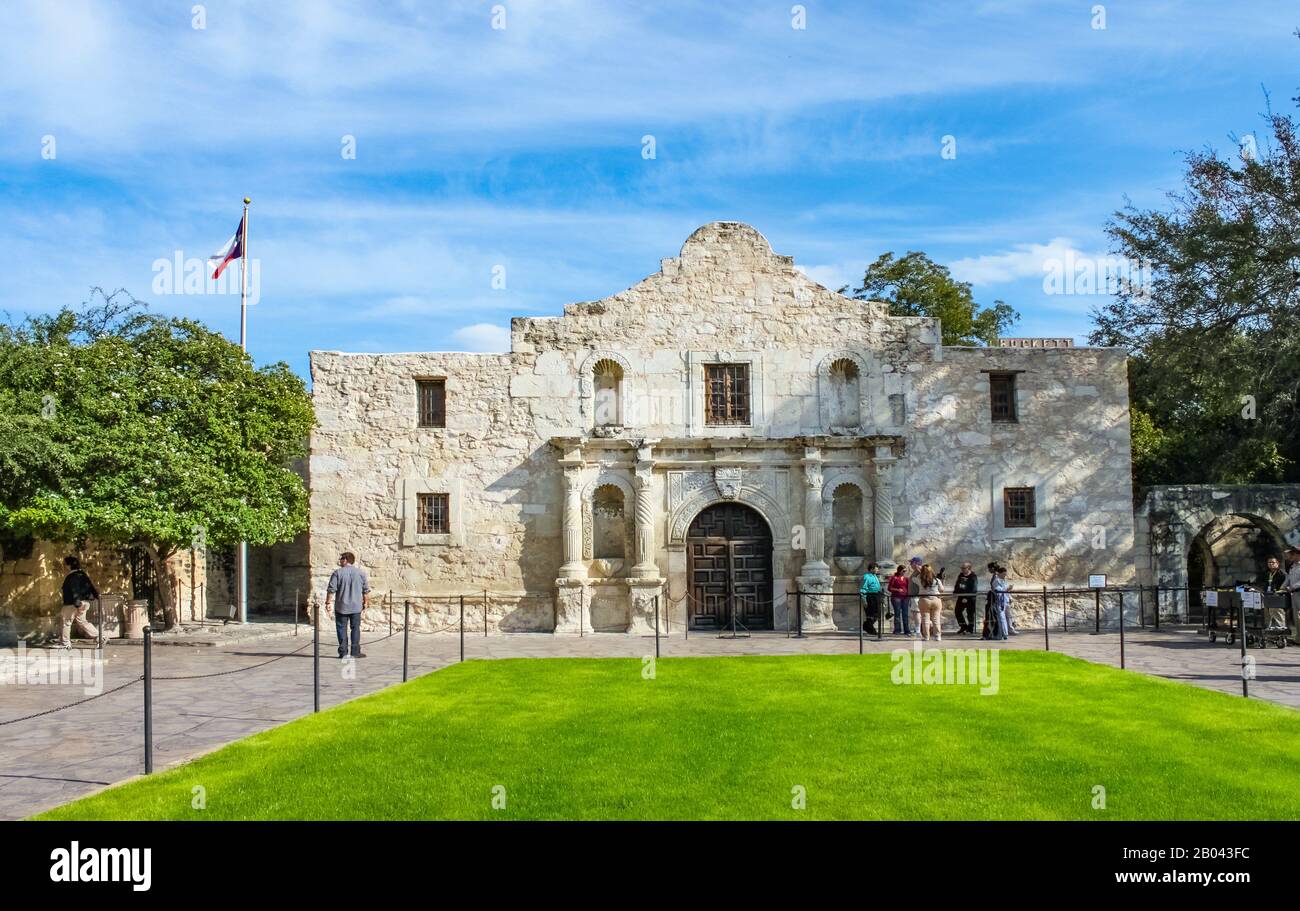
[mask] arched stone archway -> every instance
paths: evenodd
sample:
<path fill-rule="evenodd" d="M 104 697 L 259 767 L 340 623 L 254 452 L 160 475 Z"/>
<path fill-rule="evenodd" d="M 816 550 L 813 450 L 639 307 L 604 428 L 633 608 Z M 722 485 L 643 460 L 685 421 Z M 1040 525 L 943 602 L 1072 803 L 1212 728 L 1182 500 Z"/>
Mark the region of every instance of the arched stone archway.
<path fill-rule="evenodd" d="M 687 568 L 687 619 L 692 629 L 724 629 L 732 626 L 745 629 L 772 629 L 774 624 L 773 545 L 771 528 L 759 512 L 746 504 L 723 500 L 706 507 L 691 520 L 686 534 Z"/>
<path fill-rule="evenodd" d="M 1254 583 L 1263 572 L 1269 556 L 1281 558 L 1285 543 L 1275 525 L 1262 517 L 1231 513 L 1216 516 L 1200 528 L 1190 544 L 1187 556 L 1188 598 L 1191 612 L 1189 619 L 1199 620 L 1202 607 L 1201 591 L 1208 588 L 1227 587 Z"/>
<path fill-rule="evenodd" d="M 670 548 L 684 546 L 689 523 L 707 506 L 720 502 L 736 501 L 754 508 L 768 525 L 772 533 L 774 548 L 778 551 L 790 549 L 791 525 L 786 509 L 770 494 L 761 488 L 748 486 L 742 483 L 733 498 L 720 497 L 715 490 L 701 489 L 678 505 L 668 516 L 668 530 L 666 539 Z"/>
<path fill-rule="evenodd" d="M 1147 548 L 1139 548 L 1138 566 L 1141 582 L 1168 590 L 1161 597 L 1161 613 L 1194 619 L 1194 609 L 1199 603 L 1199 594 L 1189 597 L 1189 591 L 1205 583 L 1204 566 L 1214 555 L 1205 553 L 1210 544 L 1203 536 L 1207 529 L 1235 517 L 1260 529 L 1279 554 L 1285 545 L 1300 544 L 1300 485 L 1180 485 L 1149 488 L 1137 513 L 1139 541 L 1146 540 Z M 1191 578 L 1188 562 L 1202 569 L 1200 578 Z"/>

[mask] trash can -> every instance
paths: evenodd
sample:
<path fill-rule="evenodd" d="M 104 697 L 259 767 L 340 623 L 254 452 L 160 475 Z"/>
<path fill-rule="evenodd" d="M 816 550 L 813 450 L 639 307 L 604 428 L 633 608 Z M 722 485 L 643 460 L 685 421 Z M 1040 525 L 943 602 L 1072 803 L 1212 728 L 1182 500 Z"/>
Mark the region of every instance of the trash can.
<path fill-rule="evenodd" d="M 123 617 L 122 638 L 133 639 L 143 638 L 143 631 L 148 616 L 149 606 L 149 599 L 134 599 L 124 603 L 121 609 Z"/>

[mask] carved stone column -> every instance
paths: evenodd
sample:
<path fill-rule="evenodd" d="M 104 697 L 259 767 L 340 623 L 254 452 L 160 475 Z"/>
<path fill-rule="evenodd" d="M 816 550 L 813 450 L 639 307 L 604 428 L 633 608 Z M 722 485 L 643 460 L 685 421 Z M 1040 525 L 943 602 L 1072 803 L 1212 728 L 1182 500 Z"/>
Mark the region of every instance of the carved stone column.
<path fill-rule="evenodd" d="M 563 554 L 564 562 L 560 569 L 560 577 L 567 579 L 585 579 L 587 574 L 586 565 L 583 559 L 583 531 L 582 500 L 580 483 L 581 465 L 564 465 L 565 494 L 563 518 Z"/>
<path fill-rule="evenodd" d="M 805 525 L 805 561 L 797 581 L 800 595 L 796 598 L 802 619 L 795 619 L 804 633 L 833 630 L 833 584 L 828 564 L 824 561 L 825 547 L 825 525 L 823 509 L 823 475 L 820 449 L 810 447 L 805 450 L 804 467 L 805 495 L 804 519 Z"/>
<path fill-rule="evenodd" d="M 654 558 L 654 516 L 655 510 L 652 492 L 653 480 L 652 472 L 653 461 L 644 460 L 637 463 L 634 481 L 635 497 L 634 552 L 636 561 L 631 573 L 634 578 L 643 579 L 659 579 L 659 570 Z"/>
<path fill-rule="evenodd" d="M 663 596 L 663 585 L 658 566 L 655 561 L 655 505 L 653 495 L 653 472 L 652 441 L 642 441 L 638 447 L 634 481 L 635 501 L 634 545 L 636 562 L 632 568 L 629 581 L 629 633 L 654 635 L 656 597 L 658 601 L 660 630 L 664 632 L 668 606 Z"/>
<path fill-rule="evenodd" d="M 883 566 L 890 564 L 891 570 L 894 563 L 894 539 L 895 535 L 893 509 L 894 483 L 894 467 L 896 460 L 888 447 L 878 447 L 874 461 L 875 469 L 874 512 L 874 559 Z"/>
<path fill-rule="evenodd" d="M 820 450 L 808 447 L 803 464 L 806 496 L 804 514 L 806 545 L 805 563 L 802 568 L 802 576 L 830 578 L 829 567 L 825 560 L 825 529 L 822 497 L 823 493 L 823 476 Z"/>

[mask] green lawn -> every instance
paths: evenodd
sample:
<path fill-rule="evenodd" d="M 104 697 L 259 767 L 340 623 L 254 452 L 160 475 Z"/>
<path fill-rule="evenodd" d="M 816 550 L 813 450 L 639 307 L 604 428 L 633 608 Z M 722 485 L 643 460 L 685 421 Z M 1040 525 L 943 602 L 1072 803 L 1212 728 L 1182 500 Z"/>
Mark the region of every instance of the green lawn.
<path fill-rule="evenodd" d="M 467 662 L 232 744 L 197 761 L 56 809 L 42 819 L 1220 819 L 1300 818 L 1300 712 L 1045 653 L 1001 652 L 1000 693 L 983 697 L 973 685 L 893 685 L 889 655 L 662 659 L 655 680 L 644 679 L 639 659 L 528 659 Z M 191 809 L 193 787 L 206 789 L 206 810 Z M 1105 787 L 1106 809 L 1092 809 L 1095 786 Z M 505 787 L 505 809 L 492 808 L 493 788 Z M 806 809 L 792 809 L 794 788 L 806 792 Z"/>

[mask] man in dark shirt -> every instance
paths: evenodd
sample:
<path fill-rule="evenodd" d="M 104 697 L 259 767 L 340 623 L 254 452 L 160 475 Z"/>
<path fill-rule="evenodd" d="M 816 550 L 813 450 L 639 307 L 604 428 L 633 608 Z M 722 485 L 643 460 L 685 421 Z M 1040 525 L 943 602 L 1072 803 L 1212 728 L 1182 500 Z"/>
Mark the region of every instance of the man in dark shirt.
<path fill-rule="evenodd" d="M 1257 580 L 1256 585 L 1263 593 L 1285 593 L 1287 589 L 1287 574 L 1283 571 L 1279 558 L 1270 556 L 1266 563 L 1266 571 Z M 1287 626 L 1286 606 L 1267 607 L 1266 612 L 1267 626 L 1271 629 L 1283 629 Z"/>
<path fill-rule="evenodd" d="M 964 562 L 954 583 L 953 592 L 957 594 L 955 611 L 960 633 L 974 634 L 975 600 L 974 594 L 977 589 L 977 577 L 970 562 Z"/>
<path fill-rule="evenodd" d="M 62 615 L 59 648 L 71 649 L 71 630 L 75 622 L 80 634 L 87 638 L 97 639 L 99 634 L 98 629 L 85 618 L 91 602 L 99 598 L 99 593 L 75 556 L 66 556 L 63 562 L 69 571 L 62 584 Z"/>

